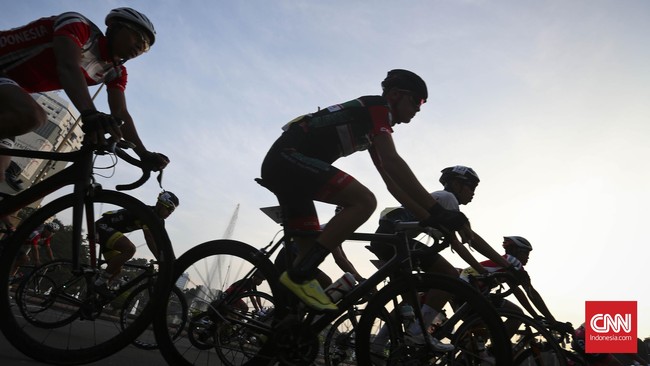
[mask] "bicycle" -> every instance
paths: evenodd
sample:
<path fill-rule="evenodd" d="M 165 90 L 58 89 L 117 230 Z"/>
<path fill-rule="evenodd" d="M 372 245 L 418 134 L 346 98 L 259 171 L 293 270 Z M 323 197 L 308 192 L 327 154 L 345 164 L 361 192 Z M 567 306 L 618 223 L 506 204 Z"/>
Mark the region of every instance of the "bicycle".
<path fill-rule="evenodd" d="M 200 289 L 188 299 L 190 319 L 187 323 L 187 329 L 180 332 L 180 336 L 176 339 L 166 336 L 161 352 L 171 365 L 211 365 L 215 359 L 226 365 L 240 365 L 256 354 L 262 340 L 267 336 L 254 324 L 271 322 L 275 315 L 275 310 L 271 287 L 267 284 L 263 285 L 264 289 L 256 291 L 244 291 L 236 295 L 226 295 L 227 289 L 234 280 L 249 277 L 254 270 L 249 254 L 259 250 L 248 246 L 243 251 L 232 246 L 230 241 L 217 240 L 204 243 L 194 247 L 179 257 L 174 265 L 177 278 L 185 273 L 192 288 L 185 293 Z M 284 237 L 274 239 L 256 254 L 269 260 L 284 244 Z M 258 296 L 262 301 L 262 312 L 252 311 L 245 314 L 229 305 L 245 300 L 249 310 L 254 308 L 250 298 Z M 154 329 L 171 334 L 178 331 L 178 327 L 162 322 L 164 312 L 159 314 Z M 275 220 L 275 214 L 264 208 L 265 212 Z M 342 317 L 352 315 L 356 309 L 350 309 L 350 312 Z M 327 363 L 328 354 L 325 350 L 324 356 Z"/>
<path fill-rule="evenodd" d="M 433 289 L 440 289 L 454 294 L 460 306 L 449 318 L 443 331 L 432 333 L 441 339 L 451 337 L 459 326 L 472 315 L 478 314 L 484 323 L 486 342 L 490 346 L 497 365 L 511 365 L 511 349 L 500 318 L 488 300 L 472 287 L 456 278 L 419 272 L 411 266 L 411 257 L 406 230 L 422 229 L 418 223 L 399 223 L 397 234 L 354 233 L 347 240 L 368 241 L 379 240 L 395 243 L 397 251 L 396 255 L 365 281 L 344 295 L 338 302 L 339 311 L 328 313 L 313 312 L 286 292 L 279 284 L 279 273 L 267 257 L 266 248 L 258 250 L 247 244 L 232 240 L 217 240 L 201 244 L 191 258 L 186 256 L 184 265 L 177 264 L 177 272 L 209 256 L 221 257 L 221 262 L 234 263 L 247 277 L 260 270 L 267 280 L 270 293 L 276 303 L 272 324 L 254 324 L 254 331 L 268 340 L 255 351 L 230 362 L 239 365 L 263 365 L 279 363 L 289 365 L 309 365 L 317 358 L 320 345 L 318 336 L 325 328 L 368 294 L 376 291 L 376 287 L 389 277 L 389 283 L 373 295 L 364 309 L 356 328 L 355 341 L 355 356 L 359 365 L 386 364 L 451 364 L 471 353 L 471 349 L 459 347 L 455 351 L 447 353 L 433 351 L 430 346 L 414 346 L 405 342 L 401 315 L 391 310 L 398 309 L 404 302 L 417 303 L 418 293 Z M 183 350 L 177 350 L 164 329 L 156 317 L 154 329 L 163 355 L 169 363 L 174 365 L 197 364 L 183 357 Z M 371 355 L 371 339 L 384 323 L 388 325 L 390 337 L 384 349 Z M 314 235 L 317 233 L 294 233 L 285 230 L 285 242 L 298 235 Z M 418 305 L 415 315 L 421 321 L 422 315 Z"/>
<path fill-rule="evenodd" d="M 75 286 L 64 289 L 48 309 L 58 309 L 54 314 L 60 318 L 31 317 L 24 317 L 20 309 L 29 310 L 33 303 L 27 302 L 36 294 L 28 291 L 15 296 L 16 287 L 4 280 L 0 286 L 0 328 L 10 343 L 24 354 L 38 361 L 61 364 L 81 364 L 95 361 L 115 353 L 136 339 L 147 327 L 163 300 L 168 298 L 173 270 L 174 253 L 164 227 L 147 205 L 124 193 L 104 189 L 93 178 L 96 156 L 110 154 L 142 169 L 142 177 L 130 184 L 116 186 L 117 191 L 133 189 L 145 183 L 151 172 L 123 149 L 130 148 L 127 142 L 101 147 L 84 145 L 80 150 L 66 153 L 7 149 L 0 149 L 0 154 L 72 162 L 60 172 L 13 196 L 5 196 L 0 202 L 0 215 L 7 215 L 67 186 L 73 186 L 73 191 L 53 200 L 35 211 L 21 222 L 15 232 L 1 239 L 0 277 L 8 278 L 20 247 L 37 227 L 56 218 L 65 227 L 56 234 L 60 244 L 57 257 L 66 260 L 56 277 L 49 273 L 44 276 L 53 288 L 64 280 L 77 279 Z M 157 260 L 152 266 L 155 273 L 150 299 L 138 314 L 129 318 L 128 324 L 122 324 L 117 313 L 119 297 L 104 300 L 88 283 L 89 279 L 97 274 L 101 264 L 97 259 L 94 223 L 96 213 L 116 209 L 127 209 L 139 217 L 154 237 L 156 248 L 140 251 L 139 255 Z"/>
<path fill-rule="evenodd" d="M 483 293 L 494 305 L 506 328 L 512 347 L 514 365 L 533 365 L 542 366 L 546 365 L 563 366 L 567 365 L 566 351 L 558 341 L 558 335 L 550 329 L 546 321 L 542 319 L 535 319 L 520 311 L 502 308 L 503 299 L 511 294 L 513 289 L 509 288 L 504 291 L 503 283 L 519 283 L 511 273 L 503 272 L 494 272 L 486 274 L 469 276 L 469 282 L 476 287 L 478 282 L 494 284 L 486 287 Z M 558 323 L 554 325 L 560 329 L 566 328 L 566 324 Z M 472 328 L 472 321 L 468 321 L 466 327 Z"/>

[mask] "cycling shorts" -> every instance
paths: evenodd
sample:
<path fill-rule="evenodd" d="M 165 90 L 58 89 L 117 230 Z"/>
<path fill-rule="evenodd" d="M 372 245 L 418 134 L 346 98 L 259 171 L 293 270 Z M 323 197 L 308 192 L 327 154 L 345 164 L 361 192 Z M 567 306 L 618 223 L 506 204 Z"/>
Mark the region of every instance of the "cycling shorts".
<path fill-rule="evenodd" d="M 279 139 L 268 153 L 262 165 L 262 178 L 265 186 L 277 196 L 287 228 L 295 230 L 315 231 L 320 229 L 320 225 L 315 207 L 314 200 L 326 202 L 331 195 L 341 191 L 356 179 L 333 166 L 329 162 L 305 155 L 295 149 L 282 147 Z"/>
<path fill-rule="evenodd" d="M 115 256 L 121 253 L 120 251 L 113 249 L 114 244 L 120 239 L 125 236 L 124 234 L 105 224 L 101 224 L 96 225 L 97 241 L 100 246 L 101 252 L 105 260 L 109 260 Z"/>

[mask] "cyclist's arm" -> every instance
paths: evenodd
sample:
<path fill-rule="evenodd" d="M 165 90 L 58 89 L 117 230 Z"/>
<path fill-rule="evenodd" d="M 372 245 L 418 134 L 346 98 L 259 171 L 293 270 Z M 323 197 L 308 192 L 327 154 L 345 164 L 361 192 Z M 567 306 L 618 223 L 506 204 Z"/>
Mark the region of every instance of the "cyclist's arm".
<path fill-rule="evenodd" d="M 386 133 L 382 133 L 375 136 L 370 151 L 376 166 L 388 188 L 389 192 L 405 207 L 421 220 L 429 218 L 429 209 L 438 203 L 420 183 L 410 168 L 397 152 L 391 135 Z M 461 235 L 462 242 L 469 242 L 472 238 L 472 231 L 468 222 L 462 229 L 457 232 Z"/>
<path fill-rule="evenodd" d="M 72 39 L 66 36 L 54 36 L 53 49 L 55 54 L 57 65 L 57 73 L 62 86 L 68 97 L 77 110 L 81 111 L 92 110 L 96 110 L 91 97 L 85 77 L 80 67 L 81 59 L 81 49 Z"/>
<path fill-rule="evenodd" d="M 124 139 L 133 143 L 136 145 L 135 152 L 140 156 L 147 151 L 137 132 L 133 119 L 127 109 L 125 94 L 120 88 L 107 88 L 108 102 L 111 114 L 121 119 L 124 123 L 121 127 Z"/>
<path fill-rule="evenodd" d="M 144 237 L 148 247 L 152 253 L 156 256 L 156 259 L 158 259 L 157 255 L 158 253 L 156 244 L 154 239 L 153 236 L 148 228 L 148 227 L 145 226 L 142 228 Z"/>
<path fill-rule="evenodd" d="M 32 258 L 36 266 L 38 266 L 41 264 L 40 261 L 40 252 L 39 254 L 40 249 L 38 245 L 34 245 L 33 249 L 31 250 L 32 256 Z"/>
<path fill-rule="evenodd" d="M 473 237 L 471 245 L 476 250 L 487 258 L 491 260 L 500 266 L 505 268 L 510 266 L 511 264 L 491 246 L 480 236 L 475 232 L 473 232 Z"/>
<path fill-rule="evenodd" d="M 554 322 L 555 319 L 546 305 L 538 291 L 529 283 L 528 285 L 524 287 L 529 297 L 535 306 L 544 316 L 548 320 Z"/>
<path fill-rule="evenodd" d="M 390 134 L 378 134 L 374 139 L 370 151 L 376 166 L 389 191 L 400 203 L 420 220 L 426 219 L 429 215 L 427 209 L 438 203 L 421 185 L 410 168 L 397 152 L 394 143 Z"/>
<path fill-rule="evenodd" d="M 465 246 L 461 243 L 453 236 L 450 245 L 451 249 L 455 251 L 462 259 L 480 274 L 486 274 L 487 270 L 478 262 Z"/>
<path fill-rule="evenodd" d="M 524 292 L 519 288 L 517 283 L 511 283 L 511 280 L 508 284 L 513 290 L 512 292 L 518 301 L 533 318 L 538 318 L 539 316 L 537 312 L 530 303 Z"/>
<path fill-rule="evenodd" d="M 53 252 L 50 245 L 47 245 L 46 247 L 49 257 L 49 258 L 52 262 L 54 259 Z"/>
<path fill-rule="evenodd" d="M 344 272 L 350 272 L 354 276 L 357 281 L 363 280 L 363 278 L 359 273 L 354 266 L 348 259 L 346 255 L 341 246 L 337 246 L 332 252 L 335 262 Z"/>

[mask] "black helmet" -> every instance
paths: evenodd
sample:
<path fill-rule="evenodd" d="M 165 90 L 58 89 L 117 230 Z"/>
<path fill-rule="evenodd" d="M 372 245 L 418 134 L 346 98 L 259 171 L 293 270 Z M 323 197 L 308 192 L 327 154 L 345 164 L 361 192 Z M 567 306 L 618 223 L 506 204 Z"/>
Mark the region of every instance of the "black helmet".
<path fill-rule="evenodd" d="M 171 192 L 167 191 L 164 191 L 160 193 L 158 197 L 158 201 L 162 203 L 164 205 L 169 208 L 174 209 L 179 205 L 179 200 L 177 196 Z"/>
<path fill-rule="evenodd" d="M 386 77 L 381 84 L 383 90 L 387 90 L 394 87 L 412 92 L 414 96 L 422 100 L 422 102 L 426 102 L 428 95 L 426 84 L 423 79 L 416 74 L 410 71 L 401 69 L 395 69 L 389 71 Z"/>
<path fill-rule="evenodd" d="M 456 166 L 444 168 L 441 172 L 442 174 L 439 180 L 441 184 L 446 185 L 450 181 L 454 179 L 465 180 L 469 182 L 477 185 L 480 181 L 479 177 L 473 169 L 465 166 L 458 165 Z"/>

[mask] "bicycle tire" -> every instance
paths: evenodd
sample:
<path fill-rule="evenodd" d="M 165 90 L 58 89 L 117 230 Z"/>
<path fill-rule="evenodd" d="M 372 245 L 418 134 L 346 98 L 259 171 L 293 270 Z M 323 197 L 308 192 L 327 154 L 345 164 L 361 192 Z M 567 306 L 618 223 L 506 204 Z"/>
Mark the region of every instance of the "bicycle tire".
<path fill-rule="evenodd" d="M 160 260 L 156 280 L 153 286 L 154 296 L 141 316 L 126 329 L 120 328 L 118 319 L 110 314 L 118 298 L 109 302 L 87 297 L 81 315 L 65 326 L 49 329 L 37 327 L 23 319 L 12 309 L 11 286 L 4 281 L 0 286 L 0 327 L 7 339 L 16 349 L 35 360 L 54 364 L 69 365 L 83 364 L 99 360 L 115 353 L 131 343 L 150 323 L 156 310 L 160 308 L 160 299 L 167 299 L 171 286 L 174 254 L 170 241 L 164 228 L 149 206 L 132 197 L 120 192 L 96 190 L 93 195 L 86 198 L 87 207 L 93 207 L 94 212 L 101 212 L 105 209 L 126 209 L 138 217 L 149 229 L 157 245 L 155 252 L 150 254 Z M 22 222 L 6 244 L 0 263 L 0 276 L 8 277 L 20 248 L 34 230 L 49 220 L 57 219 L 65 225 L 54 237 L 62 243 L 56 248 L 63 253 L 57 253 L 57 257 L 71 260 L 73 255 L 71 249 L 72 236 L 70 230 L 73 211 L 76 201 L 74 194 L 68 194 L 52 201 L 36 211 Z M 87 221 L 84 217 L 81 229 L 87 231 Z M 79 257 L 87 263 L 83 250 Z M 145 255 L 148 251 L 138 248 L 139 253 Z M 83 217 L 87 214 L 84 208 Z"/>
<path fill-rule="evenodd" d="M 219 311 L 220 321 L 215 332 L 215 343 L 214 347 L 218 356 L 224 365 L 229 366 L 235 366 L 239 364 L 233 361 L 244 358 L 249 359 L 258 353 L 261 346 L 268 338 L 268 336 L 258 331 L 256 327 L 266 325 L 267 327 L 271 325 L 272 318 L 272 314 L 266 314 L 261 316 L 249 311 L 252 306 L 245 303 L 252 297 L 258 297 L 263 307 L 271 311 L 275 308 L 272 296 L 263 292 L 257 291 L 240 293 L 228 301 L 231 303 L 241 303 L 246 304 L 247 309 L 234 309 L 230 306 L 222 306 L 215 311 Z"/>
<path fill-rule="evenodd" d="M 326 366 L 357 365 L 355 350 L 355 331 L 359 319 L 363 311 L 354 309 L 343 314 L 334 321 L 327 330 L 323 347 L 323 357 Z"/>
<path fill-rule="evenodd" d="M 187 272 L 188 287 L 192 287 L 186 293 L 202 288 L 199 296 L 186 299 L 188 303 L 190 319 L 206 310 L 209 304 L 218 298 L 219 294 L 226 290 L 231 283 L 256 269 L 263 275 L 266 281 L 262 291 L 273 297 L 275 303 L 274 318 L 283 314 L 284 307 L 278 304 L 278 294 L 282 291 L 278 280 L 279 274 L 276 268 L 266 255 L 250 245 L 237 241 L 224 239 L 209 241 L 198 245 L 192 248 L 178 258 L 174 265 L 175 279 L 179 278 Z M 188 337 L 188 331 L 183 332 L 175 341 L 170 338 L 165 319 L 167 310 L 164 304 L 162 311 L 155 316 L 154 323 L 154 330 L 161 354 L 170 365 L 182 366 L 187 365 L 211 365 L 220 360 L 214 347 L 195 347 Z"/>
<path fill-rule="evenodd" d="M 468 305 L 471 311 L 466 315 L 460 312 L 459 318 L 454 326 L 455 329 L 472 315 L 478 314 L 484 322 L 489 334 L 492 345 L 492 349 L 497 365 L 502 366 L 508 366 L 512 364 L 512 352 L 503 325 L 495 309 L 486 298 L 466 283 L 456 278 L 442 275 L 426 273 L 418 273 L 392 280 L 389 284 L 376 293 L 365 308 L 359 321 L 356 337 L 356 355 L 359 365 L 409 365 L 414 364 L 457 365 L 457 353 L 464 351 L 460 349 L 445 353 L 433 351 L 421 346 L 415 346 L 406 342 L 402 337 L 403 331 L 398 327 L 397 338 L 390 338 L 388 347 L 381 347 L 381 353 L 377 353 L 376 346 L 371 341 L 379 330 L 377 321 L 384 322 L 382 313 L 389 312 L 397 308 L 402 303 L 403 299 L 418 299 L 417 293 L 426 291 L 430 289 L 438 289 L 452 294 L 456 302 Z M 452 308 L 446 309 L 450 324 L 451 319 L 455 319 Z M 450 338 L 452 334 L 445 334 L 441 337 Z"/>
<path fill-rule="evenodd" d="M 67 289 L 75 288 L 78 284 L 85 285 L 84 278 L 72 274 L 72 263 L 65 260 L 57 260 L 39 267 L 32 271 L 21 283 L 16 291 L 16 302 L 25 320 L 39 328 L 52 329 L 60 327 L 72 322 L 79 316 L 77 304 L 79 303 L 74 293 L 66 293 Z M 41 290 L 42 286 L 48 287 Z M 56 316 L 51 315 L 56 312 Z M 69 310 L 60 310 L 64 308 Z"/>
<path fill-rule="evenodd" d="M 510 338 L 510 342 L 513 350 L 513 365 L 535 365 L 542 366 L 547 365 L 562 366 L 566 366 L 566 360 L 565 351 L 557 342 L 554 336 L 544 325 L 524 314 L 510 310 L 498 308 L 497 311 L 505 325 L 508 320 L 518 325 L 518 328 Z M 455 334 L 453 340 L 454 344 L 462 342 L 462 338 L 468 339 L 472 336 L 471 334 L 476 322 L 482 321 L 476 317 L 462 325 Z"/>
<path fill-rule="evenodd" d="M 174 308 L 173 314 L 167 316 L 174 326 L 170 335 L 172 339 L 176 339 L 180 334 L 185 325 L 188 320 L 188 306 L 185 300 L 183 292 L 177 287 L 173 286 L 169 296 L 168 304 L 173 304 Z M 148 303 L 151 294 L 150 284 L 142 284 L 130 293 L 121 310 L 120 315 L 121 323 L 124 328 L 128 326 L 135 311 L 138 314 L 145 309 L 138 304 L 142 302 Z M 156 350 L 158 347 L 153 330 L 153 324 L 150 324 L 145 331 L 136 338 L 132 343 L 135 347 L 146 350 Z"/>

